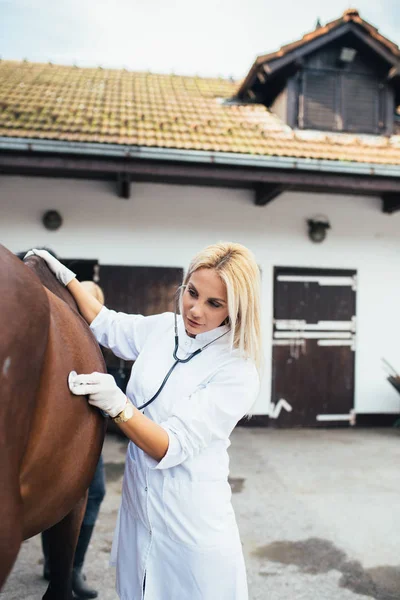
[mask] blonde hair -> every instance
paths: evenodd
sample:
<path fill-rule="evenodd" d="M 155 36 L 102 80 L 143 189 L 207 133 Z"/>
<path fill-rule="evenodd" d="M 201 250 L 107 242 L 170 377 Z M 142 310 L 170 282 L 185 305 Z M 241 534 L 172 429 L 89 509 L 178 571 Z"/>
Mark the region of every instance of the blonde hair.
<path fill-rule="evenodd" d="M 231 346 L 238 349 L 245 356 L 251 358 L 260 371 L 262 360 L 261 326 L 260 321 L 260 272 L 254 256 L 250 250 L 241 244 L 229 242 L 222 242 L 207 247 L 200 252 L 192 259 L 182 285 L 187 285 L 192 274 L 200 268 L 214 269 L 225 284 L 227 289 L 228 311 L 231 330 Z M 181 296 L 186 288 L 182 287 Z"/>
<path fill-rule="evenodd" d="M 100 286 L 93 281 L 89 280 L 85 280 L 80 282 L 83 287 L 102 304 L 104 305 L 104 294 Z"/>

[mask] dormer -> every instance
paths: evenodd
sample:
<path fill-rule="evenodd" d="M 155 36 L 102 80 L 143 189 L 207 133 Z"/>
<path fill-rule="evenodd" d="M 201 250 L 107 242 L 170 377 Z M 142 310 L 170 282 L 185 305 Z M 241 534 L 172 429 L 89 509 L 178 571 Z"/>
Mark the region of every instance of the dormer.
<path fill-rule="evenodd" d="M 381 35 L 378 30 L 361 18 L 357 10 L 349 8 L 342 17 L 323 26 L 318 25 L 316 29 L 298 41 L 283 47 L 277 52 L 258 57 L 237 93 L 236 101 L 263 104 L 292 128 L 368 134 L 391 135 L 397 127 L 396 108 L 400 103 L 400 48 Z"/>

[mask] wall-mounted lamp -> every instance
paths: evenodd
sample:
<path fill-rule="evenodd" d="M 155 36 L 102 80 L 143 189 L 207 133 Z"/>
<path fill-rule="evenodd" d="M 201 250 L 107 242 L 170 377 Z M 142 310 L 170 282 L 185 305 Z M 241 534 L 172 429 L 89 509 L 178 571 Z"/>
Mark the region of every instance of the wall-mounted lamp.
<path fill-rule="evenodd" d="M 42 222 L 45 228 L 49 230 L 54 231 L 60 228 L 62 224 L 62 218 L 59 212 L 55 210 L 48 210 L 43 214 L 42 218 Z"/>
<path fill-rule="evenodd" d="M 326 236 L 326 231 L 331 228 L 329 221 L 327 217 L 321 216 L 317 216 L 307 220 L 308 228 L 308 235 L 311 241 L 318 243 L 322 242 Z"/>

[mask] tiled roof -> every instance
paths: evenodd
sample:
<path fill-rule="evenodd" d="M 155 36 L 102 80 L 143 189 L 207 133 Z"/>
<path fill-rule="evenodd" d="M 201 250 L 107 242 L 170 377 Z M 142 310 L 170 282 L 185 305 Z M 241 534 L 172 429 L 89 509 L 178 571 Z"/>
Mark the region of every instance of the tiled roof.
<path fill-rule="evenodd" d="M 230 80 L 130 72 L 125 70 L 115 70 L 8 61 L 0 61 L 0 136 L 26 138 L 135 145 L 151 147 L 238 153 L 258 155 L 321 159 L 400 165 L 400 137 L 369 136 L 292 130 L 262 105 L 223 104 L 223 100 L 233 97 L 239 83 Z"/>

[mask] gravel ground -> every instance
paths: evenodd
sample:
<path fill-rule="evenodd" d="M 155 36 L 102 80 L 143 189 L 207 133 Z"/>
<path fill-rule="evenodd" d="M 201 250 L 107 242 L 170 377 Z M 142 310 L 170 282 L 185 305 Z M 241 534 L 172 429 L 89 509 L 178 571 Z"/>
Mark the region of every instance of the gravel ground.
<path fill-rule="evenodd" d="M 400 505 L 400 480 L 398 473 L 400 454 L 400 432 L 394 429 L 376 430 L 341 429 L 331 430 L 282 430 L 238 428 L 233 432 L 230 453 L 233 500 L 241 534 L 248 571 L 250 600 L 398 600 L 400 596 L 400 529 L 397 525 Z M 103 453 L 106 465 L 107 492 L 88 553 L 85 570 L 89 580 L 100 590 L 99 600 L 118 600 L 114 588 L 114 570 L 107 565 L 120 495 L 126 442 L 117 436 L 108 435 Z M 40 540 L 36 537 L 24 543 L 12 573 L 1 595 L 0 600 L 40 600 L 46 588 L 45 582 L 41 579 L 42 563 Z"/>

